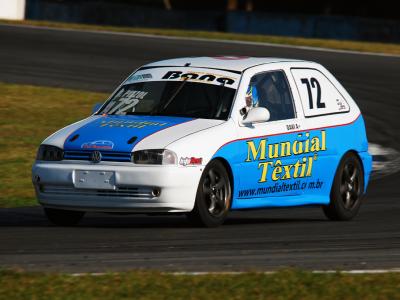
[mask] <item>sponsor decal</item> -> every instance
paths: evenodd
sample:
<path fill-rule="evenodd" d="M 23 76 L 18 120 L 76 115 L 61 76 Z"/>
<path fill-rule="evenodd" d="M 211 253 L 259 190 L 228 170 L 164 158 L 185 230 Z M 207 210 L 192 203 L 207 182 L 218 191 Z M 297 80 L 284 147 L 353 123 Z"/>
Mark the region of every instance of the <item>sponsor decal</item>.
<path fill-rule="evenodd" d="M 149 73 L 147 74 L 142 74 L 134 75 L 136 74 L 131 75 L 128 79 L 128 81 L 135 81 L 148 80 L 154 78 L 151 76 L 153 75 Z"/>
<path fill-rule="evenodd" d="M 109 102 L 103 111 L 107 114 L 125 114 L 129 110 L 134 113 L 136 105 L 149 93 L 144 91 L 130 90 L 125 91 L 121 90 L 118 94 L 115 95 L 113 100 Z"/>
<path fill-rule="evenodd" d="M 293 184 L 288 184 L 284 182 L 276 182 L 272 185 L 265 187 L 258 187 L 258 188 L 239 190 L 239 198 L 248 197 L 260 197 L 266 195 L 277 193 L 295 191 L 307 189 L 313 190 L 314 189 L 318 189 L 322 188 L 323 182 L 318 179 L 316 181 L 312 181 L 308 183 L 307 182 L 303 182 L 300 180 L 296 180 Z"/>
<path fill-rule="evenodd" d="M 147 127 L 155 127 L 153 126 L 161 127 L 165 126 L 169 124 L 168 122 L 162 122 L 142 121 L 137 121 L 117 120 L 110 120 L 108 121 L 101 121 L 100 126 L 101 127 L 109 127 L 130 128 L 134 128 L 141 129 Z"/>
<path fill-rule="evenodd" d="M 269 144 L 267 139 L 262 139 L 258 142 L 252 141 L 247 141 L 247 156 L 244 162 L 249 162 L 258 161 L 258 168 L 260 171 L 259 183 L 280 181 L 292 179 L 303 178 L 312 176 L 313 164 L 318 158 L 318 152 L 327 150 L 326 141 L 326 134 L 325 130 L 321 130 L 319 135 L 311 136 L 309 132 L 298 134 L 297 136 L 297 140 Z M 299 157 L 295 163 L 291 164 L 283 165 L 281 159 L 284 157 Z"/>
<path fill-rule="evenodd" d="M 106 140 L 98 140 L 96 141 L 88 142 L 81 145 L 81 148 L 84 149 L 92 149 L 107 150 L 111 150 L 114 148 L 114 144 L 112 141 Z"/>
<path fill-rule="evenodd" d="M 347 106 L 346 105 L 343 100 L 337 99 L 336 98 L 336 103 L 338 107 L 338 111 L 348 110 Z"/>
<path fill-rule="evenodd" d="M 303 190 L 314 190 L 321 189 L 324 183 L 322 179 L 316 178 L 306 180 L 306 178 L 312 178 L 314 165 L 318 158 L 319 152 L 327 150 L 326 139 L 326 131 L 322 130 L 312 135 L 308 132 L 297 134 L 296 140 L 271 143 L 270 144 L 268 138 L 262 139 L 255 141 L 251 140 L 246 142 L 247 146 L 247 156 L 244 161 L 245 163 L 254 162 L 258 162 L 257 167 L 259 171 L 259 175 L 257 179 L 258 184 L 248 189 L 243 189 L 238 191 L 238 198 L 255 198 L 277 193 L 291 193 Z"/>
<path fill-rule="evenodd" d="M 120 98 L 119 100 L 132 99 L 137 99 L 141 100 L 149 93 L 144 91 L 131 90 L 127 90 Z"/>
<path fill-rule="evenodd" d="M 190 157 L 181 157 L 179 163 L 179 164 L 183 166 L 194 165 L 201 165 L 202 163 L 202 158 Z"/>
<path fill-rule="evenodd" d="M 222 77 L 219 75 L 209 73 L 199 72 L 191 72 L 185 73 L 181 71 L 169 71 L 161 78 L 164 79 L 169 80 L 171 79 L 186 80 L 202 82 L 216 82 L 227 85 L 231 85 L 235 83 L 234 79 L 230 77 Z"/>

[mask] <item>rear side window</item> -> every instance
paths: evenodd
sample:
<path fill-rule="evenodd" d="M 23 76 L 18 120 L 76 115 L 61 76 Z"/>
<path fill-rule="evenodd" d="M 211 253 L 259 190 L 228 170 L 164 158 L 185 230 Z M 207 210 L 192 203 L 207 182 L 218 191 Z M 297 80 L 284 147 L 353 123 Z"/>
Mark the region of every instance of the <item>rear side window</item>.
<path fill-rule="evenodd" d="M 342 95 L 325 75 L 321 72 L 315 69 L 301 68 L 292 68 L 291 71 L 295 80 L 301 99 L 302 106 L 304 111 L 305 117 L 313 117 L 325 115 L 349 112 L 350 109 L 348 103 Z"/>
<path fill-rule="evenodd" d="M 246 98 L 246 103 L 250 104 L 253 106 L 264 107 L 268 109 L 270 113 L 270 121 L 285 120 L 295 118 L 295 112 L 290 89 L 285 75 L 283 71 L 272 71 L 270 72 L 266 72 L 254 75 L 251 79 L 247 92 Z"/>

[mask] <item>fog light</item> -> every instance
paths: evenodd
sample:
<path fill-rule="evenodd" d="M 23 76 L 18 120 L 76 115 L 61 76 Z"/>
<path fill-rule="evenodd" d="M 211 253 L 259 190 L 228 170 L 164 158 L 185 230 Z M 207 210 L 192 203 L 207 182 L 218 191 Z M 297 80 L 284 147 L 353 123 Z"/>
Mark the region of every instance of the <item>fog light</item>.
<path fill-rule="evenodd" d="M 37 183 L 41 182 L 40 181 L 40 177 L 37 175 L 34 176 L 34 181 Z"/>
<path fill-rule="evenodd" d="M 151 193 L 153 197 L 159 197 L 161 193 L 161 189 L 157 188 L 153 188 L 153 189 Z"/>

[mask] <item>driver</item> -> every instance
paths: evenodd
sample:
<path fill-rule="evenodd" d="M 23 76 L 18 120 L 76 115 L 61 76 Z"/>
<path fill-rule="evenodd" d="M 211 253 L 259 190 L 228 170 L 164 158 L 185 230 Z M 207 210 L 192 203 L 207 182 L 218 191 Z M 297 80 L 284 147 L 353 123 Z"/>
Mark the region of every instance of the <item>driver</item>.
<path fill-rule="evenodd" d="M 259 101 L 258 92 L 256 87 L 254 84 L 250 84 L 246 93 L 246 97 L 245 98 L 246 102 L 246 106 L 247 110 L 249 110 L 253 107 L 258 107 L 259 105 Z"/>

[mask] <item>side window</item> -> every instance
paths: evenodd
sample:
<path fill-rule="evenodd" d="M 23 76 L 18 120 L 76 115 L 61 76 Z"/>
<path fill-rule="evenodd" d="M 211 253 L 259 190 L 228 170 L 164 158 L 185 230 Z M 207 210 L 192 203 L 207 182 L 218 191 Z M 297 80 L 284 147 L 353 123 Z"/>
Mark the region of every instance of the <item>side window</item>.
<path fill-rule="evenodd" d="M 282 120 L 295 118 L 295 114 L 294 110 L 293 101 L 288 83 L 285 75 L 283 71 L 273 71 L 257 74 L 252 77 L 246 95 L 246 105 L 249 107 L 264 107 L 268 109 L 270 113 L 270 121 Z"/>
<path fill-rule="evenodd" d="M 306 117 L 311 117 L 329 114 L 344 113 L 349 111 L 349 106 L 344 98 L 324 74 L 315 69 L 293 68 L 291 71 L 293 75 L 300 94 L 303 109 Z"/>

